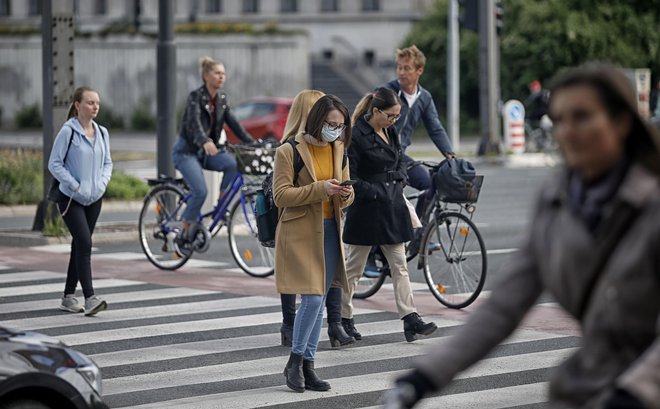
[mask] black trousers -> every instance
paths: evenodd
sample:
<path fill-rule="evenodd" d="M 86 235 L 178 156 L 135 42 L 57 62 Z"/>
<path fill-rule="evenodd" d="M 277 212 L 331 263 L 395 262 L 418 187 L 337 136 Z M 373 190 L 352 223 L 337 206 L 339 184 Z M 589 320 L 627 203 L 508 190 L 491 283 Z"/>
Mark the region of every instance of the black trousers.
<path fill-rule="evenodd" d="M 74 294 L 76 289 L 77 283 L 80 282 L 85 298 L 88 298 L 94 295 L 94 291 L 92 283 L 91 261 L 92 235 L 102 207 L 102 198 L 86 207 L 72 200 L 70 201 L 68 196 L 61 194 L 57 204 L 62 214 L 69 205 L 67 213 L 62 217 L 72 237 L 70 258 L 67 271 L 67 276 L 64 294 Z"/>
<path fill-rule="evenodd" d="M 341 305 L 342 289 L 331 287 L 328 292 L 326 299 L 327 319 L 327 323 L 337 323 L 341 322 Z M 281 294 L 281 302 L 283 318 L 283 323 L 287 325 L 293 326 L 295 321 L 296 311 L 295 303 L 296 303 L 296 294 Z"/>

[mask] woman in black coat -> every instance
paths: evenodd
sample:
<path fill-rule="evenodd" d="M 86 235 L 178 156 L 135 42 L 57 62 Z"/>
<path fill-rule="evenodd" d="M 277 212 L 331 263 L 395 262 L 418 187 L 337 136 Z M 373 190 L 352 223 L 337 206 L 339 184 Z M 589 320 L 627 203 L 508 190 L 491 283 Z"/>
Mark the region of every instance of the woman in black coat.
<path fill-rule="evenodd" d="M 403 190 L 407 177 L 402 159 L 403 155 L 398 135 L 393 125 L 400 116 L 401 104 L 399 98 L 393 90 L 380 88 L 361 99 L 353 115 L 353 139 L 348 151 L 351 179 L 358 181 L 354 184 L 355 198 L 346 215 L 343 240 L 346 244 L 348 289 L 342 296 L 342 323 L 347 333 L 359 341 L 361 335 L 354 327 L 352 297 L 358 280 L 364 270 L 371 246 L 379 245 L 391 269 L 396 303 L 399 315 L 404 321 L 404 332 L 407 342 L 415 340 L 417 334 L 429 335 L 438 328 L 434 323 L 425 323 L 417 313 L 414 305 L 405 252 L 405 242 L 412 240 L 412 225 L 409 212 L 404 199 Z"/>

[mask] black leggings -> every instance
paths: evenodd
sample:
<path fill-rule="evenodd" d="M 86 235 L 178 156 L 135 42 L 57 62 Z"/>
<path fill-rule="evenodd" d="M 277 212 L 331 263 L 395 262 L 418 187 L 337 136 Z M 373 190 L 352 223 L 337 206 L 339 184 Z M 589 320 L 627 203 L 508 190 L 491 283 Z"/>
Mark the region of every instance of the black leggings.
<path fill-rule="evenodd" d="M 88 298 L 94 295 L 94 290 L 92 284 L 91 261 L 92 237 L 93 232 L 102 207 L 102 198 L 88 206 L 84 206 L 71 199 L 61 193 L 58 202 L 58 206 L 61 213 L 69 206 L 67 213 L 62 217 L 71 234 L 72 238 L 70 258 L 68 266 L 66 283 L 64 293 L 66 295 L 75 293 L 76 287 L 79 280 L 83 291 L 84 297 Z"/>
<path fill-rule="evenodd" d="M 331 287 L 328 292 L 326 299 L 327 319 L 328 323 L 337 323 L 341 322 L 341 305 L 342 289 Z M 293 326 L 295 321 L 296 309 L 295 305 L 296 301 L 296 294 L 281 294 L 281 304 L 284 324 Z"/>

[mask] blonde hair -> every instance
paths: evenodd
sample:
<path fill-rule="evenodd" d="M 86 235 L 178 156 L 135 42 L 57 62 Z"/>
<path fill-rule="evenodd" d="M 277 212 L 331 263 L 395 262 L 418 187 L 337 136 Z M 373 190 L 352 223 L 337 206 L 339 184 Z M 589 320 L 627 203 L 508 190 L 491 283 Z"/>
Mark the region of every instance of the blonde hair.
<path fill-rule="evenodd" d="M 401 59 L 411 59 L 416 67 L 417 69 L 425 67 L 426 62 L 426 58 L 423 52 L 416 47 L 416 45 L 412 45 L 409 47 L 401 49 L 397 49 L 396 54 L 396 60 Z"/>
<path fill-rule="evenodd" d="M 200 59 L 200 73 L 203 84 L 204 82 L 205 84 L 204 75 L 209 72 L 217 65 L 222 65 L 223 63 L 212 58 L 208 56 L 205 56 Z"/>
<path fill-rule="evenodd" d="M 99 93 L 94 89 L 89 87 L 83 86 L 78 88 L 74 91 L 73 98 L 68 111 L 67 116 L 67 120 L 75 116 L 78 116 L 78 112 L 75 106 L 75 103 L 78 102 L 78 103 L 82 102 L 83 96 L 85 92 L 92 92 Z"/>
<path fill-rule="evenodd" d="M 288 114 L 282 140 L 283 142 L 294 136 L 305 128 L 305 123 L 311 109 L 315 102 L 325 95 L 323 92 L 316 90 L 303 90 L 296 95 Z"/>

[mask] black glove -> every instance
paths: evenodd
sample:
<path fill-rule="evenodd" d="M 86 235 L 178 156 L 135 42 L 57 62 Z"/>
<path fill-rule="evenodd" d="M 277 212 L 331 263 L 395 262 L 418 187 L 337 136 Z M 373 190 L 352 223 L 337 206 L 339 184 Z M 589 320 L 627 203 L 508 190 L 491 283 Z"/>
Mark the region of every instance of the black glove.
<path fill-rule="evenodd" d="M 603 408 L 606 409 L 646 409 L 645 405 L 641 401 L 624 389 L 615 389 L 605 401 Z"/>
<path fill-rule="evenodd" d="M 383 409 L 410 409 L 421 399 L 427 394 L 434 390 L 434 386 L 428 378 L 418 370 L 414 370 L 396 380 L 394 388 L 386 392 L 383 397 Z"/>

